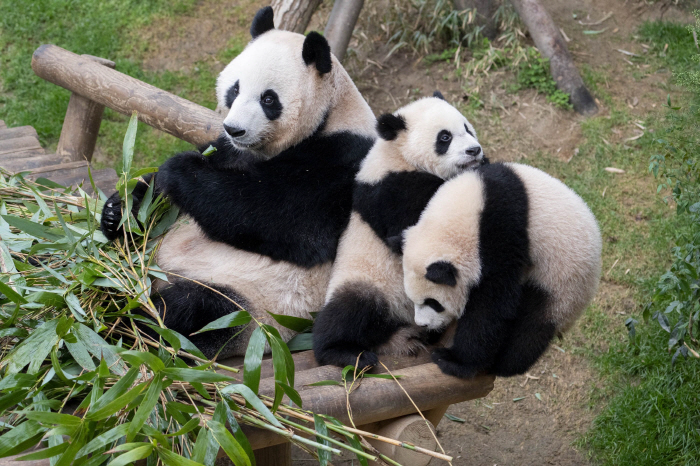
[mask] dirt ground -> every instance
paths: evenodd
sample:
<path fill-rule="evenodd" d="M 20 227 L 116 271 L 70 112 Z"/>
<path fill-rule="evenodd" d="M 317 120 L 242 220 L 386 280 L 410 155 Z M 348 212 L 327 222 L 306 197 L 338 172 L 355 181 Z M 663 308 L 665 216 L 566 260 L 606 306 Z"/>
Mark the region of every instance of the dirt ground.
<path fill-rule="evenodd" d="M 572 442 L 587 431 L 600 407 L 591 404 L 591 392 L 602 385 L 599 377 L 576 348 L 584 344 L 581 332 L 576 328 L 551 348 L 526 377 L 496 380 L 494 391 L 485 399 L 458 404 L 449 408 L 448 413 L 466 420 L 463 424 L 443 418 L 437 436 L 447 453 L 454 456 L 454 465 L 586 465 L 591 463 L 586 453 L 577 450 Z M 549 0 L 544 3 L 557 24 L 571 40 L 568 45 L 580 70 L 585 64 L 605 75 L 604 89 L 618 104 L 627 105 L 632 115 L 645 116 L 656 111 L 668 92 L 660 85 L 668 80 L 668 72 L 645 75 L 645 65 L 629 63 L 621 50 L 643 55 L 647 51 L 633 37 L 636 29 L 643 21 L 661 17 L 660 5 L 628 0 Z M 482 86 L 485 106 L 474 114 L 473 121 L 488 155 L 496 160 L 518 160 L 538 151 L 563 159 L 573 158 L 582 139 L 581 126 L 583 118 L 573 112 L 556 109 L 534 91 L 507 93 L 508 76 L 503 72 L 493 72 Z M 381 0 L 367 0 L 351 46 L 357 53 L 347 63 L 347 69 L 377 115 L 388 112 L 439 89 L 450 102 L 467 101 L 469 85 L 454 76 L 453 64 L 444 62 L 427 65 L 415 54 L 399 51 L 386 60 L 388 48 L 382 39 L 363 33 L 372 29 L 366 18 Z M 146 68 L 153 70 L 180 70 L 192 68 L 196 61 L 211 60 L 217 68 L 226 64 L 216 62 L 215 55 L 233 37 L 245 34 L 255 10 L 267 3 L 259 0 L 242 1 L 232 11 L 222 14 L 222 1 L 206 0 L 199 4 L 190 18 L 167 20 L 149 27 L 150 45 L 145 61 Z M 630 290 L 603 280 L 597 299 L 599 307 L 622 323 L 624 313 L 637 307 Z M 326 1 L 313 18 L 311 28 L 321 29 L 330 11 L 330 2 Z M 688 22 L 692 19 L 689 13 L 670 7 L 663 19 Z M 631 125 L 614 136 L 618 141 L 638 134 L 637 128 Z M 613 15 L 599 26 L 582 26 L 573 18 L 591 23 L 603 18 L 609 11 Z M 295 464 L 309 464 L 310 458 L 296 451 Z M 596 35 L 582 34 L 586 28 L 606 31 Z M 602 114 L 609 112 L 604 103 L 599 102 Z M 333 463 L 351 464 L 350 458 Z"/>

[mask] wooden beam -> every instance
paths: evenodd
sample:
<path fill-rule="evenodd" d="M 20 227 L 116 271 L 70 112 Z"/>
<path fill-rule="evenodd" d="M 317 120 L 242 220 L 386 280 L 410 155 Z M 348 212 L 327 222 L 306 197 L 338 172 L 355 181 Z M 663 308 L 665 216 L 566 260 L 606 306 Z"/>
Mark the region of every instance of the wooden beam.
<path fill-rule="evenodd" d="M 71 96 L 64 120 L 56 152 L 60 156 L 65 157 L 71 161 L 91 160 L 98 135 L 105 105 L 100 104 L 74 92 Z M 115 62 L 88 55 L 81 55 L 111 69 L 115 69 Z"/>
<path fill-rule="evenodd" d="M 78 55 L 54 45 L 42 45 L 34 53 L 32 59 L 32 69 L 40 77 L 93 101 L 129 116 L 134 111 L 138 112 L 140 120 L 149 125 L 198 146 L 204 145 L 216 139 L 221 131 L 221 118 L 213 111 L 107 67 L 91 58 Z"/>

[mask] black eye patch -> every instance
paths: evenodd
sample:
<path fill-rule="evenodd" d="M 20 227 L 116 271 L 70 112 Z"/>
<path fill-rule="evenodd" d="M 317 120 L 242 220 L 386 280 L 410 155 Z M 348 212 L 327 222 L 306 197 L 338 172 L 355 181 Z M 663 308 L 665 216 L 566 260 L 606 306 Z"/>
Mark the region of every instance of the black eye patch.
<path fill-rule="evenodd" d="M 262 94 L 260 99 L 260 103 L 264 112 L 266 116 L 269 120 L 275 120 L 280 117 L 282 113 L 283 107 L 276 92 L 270 89 L 268 89 Z"/>
<path fill-rule="evenodd" d="M 432 298 L 427 298 L 424 302 L 423 304 L 432 308 L 435 312 L 439 313 L 444 312 L 445 308 L 436 300 Z"/>
<path fill-rule="evenodd" d="M 239 94 L 240 92 L 240 87 L 238 79 L 235 84 L 229 88 L 229 89 L 226 94 L 225 99 L 225 103 L 228 108 L 231 108 L 232 104 Z"/>
<path fill-rule="evenodd" d="M 452 140 L 452 135 L 449 131 L 445 130 L 441 130 L 438 134 L 435 144 L 435 150 L 438 155 L 444 155 L 448 150 Z"/>
<path fill-rule="evenodd" d="M 466 123 L 464 126 L 467 133 L 473 137 L 475 138 L 474 134 L 470 131 Z"/>

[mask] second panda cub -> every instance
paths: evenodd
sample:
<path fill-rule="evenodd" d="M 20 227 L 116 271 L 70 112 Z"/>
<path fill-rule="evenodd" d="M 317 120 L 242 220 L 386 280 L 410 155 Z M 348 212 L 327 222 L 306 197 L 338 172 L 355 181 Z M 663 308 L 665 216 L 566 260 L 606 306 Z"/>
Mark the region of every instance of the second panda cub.
<path fill-rule="evenodd" d="M 457 321 L 452 347 L 435 350 L 433 359 L 445 373 L 470 379 L 481 371 L 504 377 L 521 374 L 530 368 L 545 351 L 553 337 L 569 328 L 593 299 L 599 282 L 601 263 L 601 237 L 595 218 L 583 200 L 560 181 L 535 168 L 520 164 L 496 163 L 458 176 L 442 185 L 431 199 L 417 224 L 404 232 L 403 263 L 405 291 L 414 304 L 416 324 L 432 329 L 442 329 Z"/>

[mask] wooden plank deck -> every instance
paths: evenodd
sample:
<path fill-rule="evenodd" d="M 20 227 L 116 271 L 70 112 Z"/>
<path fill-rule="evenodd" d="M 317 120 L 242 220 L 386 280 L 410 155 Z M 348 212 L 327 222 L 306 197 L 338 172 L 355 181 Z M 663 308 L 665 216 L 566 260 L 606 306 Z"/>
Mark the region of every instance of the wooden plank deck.
<path fill-rule="evenodd" d="M 88 171 L 89 165 L 87 161 L 70 162 L 68 158 L 55 154 L 47 154 L 45 150 L 40 143 L 36 130 L 30 126 L 25 126 L 8 128 L 4 121 L 0 120 L 0 166 L 11 173 L 28 172 L 26 178 L 34 180 L 41 178 L 45 178 L 65 186 L 76 187 L 80 185 L 87 193 L 92 193 Z M 118 178 L 114 169 L 91 170 L 92 176 L 96 186 L 109 196 L 114 190 Z"/>

